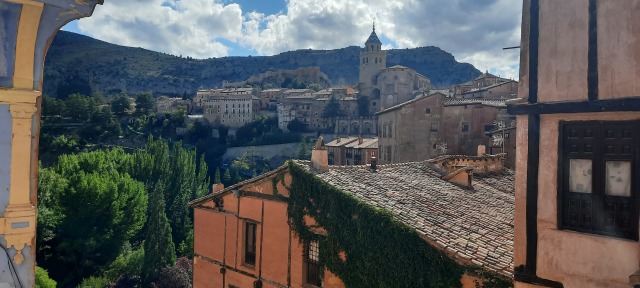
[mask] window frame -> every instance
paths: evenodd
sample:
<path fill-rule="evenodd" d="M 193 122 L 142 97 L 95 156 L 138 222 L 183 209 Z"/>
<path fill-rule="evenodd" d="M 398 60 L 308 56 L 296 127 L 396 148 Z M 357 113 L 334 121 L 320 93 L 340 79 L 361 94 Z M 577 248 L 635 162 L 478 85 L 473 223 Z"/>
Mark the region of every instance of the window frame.
<path fill-rule="evenodd" d="M 243 264 L 251 267 L 255 267 L 256 263 L 257 253 L 257 238 L 256 240 L 257 232 L 257 228 L 258 224 L 254 222 L 245 221 L 244 233 L 243 238 L 244 243 L 243 248 Z M 249 245 L 249 233 L 251 226 L 252 228 L 253 235 L 252 239 L 253 245 Z M 252 253 L 248 248 L 252 247 Z"/>
<path fill-rule="evenodd" d="M 306 285 L 311 285 L 315 287 L 322 287 L 322 267 L 319 262 L 320 248 L 319 241 L 306 241 L 304 244 L 304 253 L 303 257 L 304 269 L 304 281 Z M 311 254 L 312 243 L 315 243 L 315 247 L 317 248 L 316 255 L 315 255 L 317 259 L 311 259 Z M 310 273 L 313 269 L 317 270 L 315 274 Z M 314 276 L 311 275 L 316 275 L 316 279 L 310 279 Z"/>
<path fill-rule="evenodd" d="M 640 120 L 614 121 L 591 120 L 589 121 L 560 121 L 558 129 L 558 142 L 557 217 L 558 229 L 612 237 L 635 241 L 639 241 L 640 187 L 640 145 L 635 144 L 640 141 Z M 630 197 L 607 195 L 606 190 L 606 161 L 631 161 L 631 170 Z M 591 160 L 591 193 L 571 192 L 569 187 L 570 167 L 570 159 L 586 159 Z M 623 130 L 628 128 L 630 132 L 629 137 L 609 138 L 605 134 L 609 131 Z M 620 228 L 618 222 L 624 213 L 628 213 L 628 229 Z M 618 145 L 619 150 L 630 149 L 625 152 L 610 153 L 606 150 Z M 581 139 L 577 134 L 571 136 L 572 130 L 579 131 L 585 130 Z M 585 216 L 589 218 L 588 225 L 582 223 Z M 590 209 L 592 213 L 584 213 L 583 209 Z M 613 220 L 613 224 L 606 223 Z M 591 134 L 587 137 L 588 130 Z"/>

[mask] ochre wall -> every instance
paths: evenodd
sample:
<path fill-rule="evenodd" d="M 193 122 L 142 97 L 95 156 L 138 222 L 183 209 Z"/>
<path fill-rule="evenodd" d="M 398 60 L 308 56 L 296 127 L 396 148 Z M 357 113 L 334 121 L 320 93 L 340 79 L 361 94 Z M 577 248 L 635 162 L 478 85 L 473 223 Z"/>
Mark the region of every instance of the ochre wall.
<path fill-rule="evenodd" d="M 246 194 L 237 198 L 231 193 L 223 196 L 224 205 L 222 212 L 216 208 L 209 208 L 214 202 L 204 203 L 195 208 L 194 261 L 194 287 L 222 287 L 223 280 L 226 287 L 233 285 L 240 287 L 253 287 L 253 282 L 261 277 L 264 287 L 285 287 L 290 283 L 290 287 L 303 287 L 304 279 L 303 244 L 289 228 L 286 202 L 269 200 Z M 256 262 L 254 266 L 244 264 L 244 224 L 248 221 L 257 223 L 256 234 Z M 273 196 L 273 176 L 239 188 L 240 192 L 255 192 Z M 344 287 L 341 281 L 331 273 L 326 270 L 323 287 Z M 285 186 L 291 185 L 291 177 L 288 173 L 284 175 L 284 185 L 279 181 L 277 185 L 278 195 L 288 197 L 289 193 Z M 223 263 L 227 267 L 224 277 L 220 270 Z"/>

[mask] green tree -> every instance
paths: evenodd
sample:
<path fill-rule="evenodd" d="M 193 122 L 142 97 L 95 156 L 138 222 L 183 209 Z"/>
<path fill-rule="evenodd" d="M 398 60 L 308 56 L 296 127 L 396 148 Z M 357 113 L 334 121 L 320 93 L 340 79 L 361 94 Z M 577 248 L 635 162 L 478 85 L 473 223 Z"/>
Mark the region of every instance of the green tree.
<path fill-rule="evenodd" d="M 72 94 L 65 100 L 64 105 L 65 108 L 63 116 L 69 118 L 73 121 L 80 122 L 87 122 L 95 112 L 98 108 L 100 103 L 95 99 L 91 97 L 79 94 Z"/>
<path fill-rule="evenodd" d="M 52 259 L 47 264 L 50 272 L 65 285 L 75 285 L 77 280 L 92 275 L 97 271 L 114 260 L 120 252 L 122 245 L 138 232 L 144 226 L 146 207 L 146 194 L 142 184 L 132 179 L 127 175 L 112 171 L 103 173 L 79 171 L 76 175 L 64 175 L 69 178 L 69 190 L 59 192 L 61 205 L 62 218 L 54 240 L 60 239 L 59 244 L 54 246 Z"/>
<path fill-rule="evenodd" d="M 297 118 L 295 118 L 287 124 L 287 129 L 291 132 L 295 133 L 299 133 L 304 132 L 304 127 L 305 127 L 304 123 Z"/>
<path fill-rule="evenodd" d="M 144 243 L 144 257 L 141 274 L 142 281 L 146 286 L 156 279 L 163 268 L 173 265 L 176 259 L 176 255 L 175 246 L 171 236 L 171 227 L 164 209 L 165 205 L 164 200 L 164 187 L 162 183 L 158 183 L 150 194 L 149 203 L 149 220 L 147 224 L 147 231 Z"/>
<path fill-rule="evenodd" d="M 48 272 L 42 268 L 38 266 L 36 266 L 35 271 L 35 287 L 38 288 L 56 288 L 56 281 L 55 281 L 49 277 Z"/>
<path fill-rule="evenodd" d="M 140 93 L 136 98 L 136 113 L 140 115 L 144 115 L 149 114 L 155 110 L 156 101 L 151 93 Z"/>
<path fill-rule="evenodd" d="M 369 108 L 369 98 L 366 96 L 358 96 L 357 100 L 358 114 L 361 117 L 365 117 L 370 115 Z"/>
<path fill-rule="evenodd" d="M 42 100 L 42 115 L 44 118 L 57 117 L 62 117 L 64 114 L 66 109 L 65 106 L 65 102 L 61 100 L 45 95 L 43 95 Z"/>
<path fill-rule="evenodd" d="M 198 160 L 195 150 L 183 148 L 181 141 L 170 145 L 161 139 L 154 139 L 150 136 L 144 150 L 135 152 L 131 173 L 133 177 L 143 182 L 149 192 L 166 179 L 172 179 L 162 183 L 165 190 L 163 192 L 166 205 L 165 212 L 170 220 L 175 246 L 184 241 L 192 224 L 193 217 L 188 205 L 189 201 L 206 194 L 210 186 L 207 174 L 208 169 L 203 156 Z"/>
<path fill-rule="evenodd" d="M 217 184 L 221 183 L 221 179 L 220 170 L 221 169 L 217 168 L 216 169 L 214 180 L 214 183 Z"/>
<path fill-rule="evenodd" d="M 323 88 L 320 84 L 316 83 L 312 83 L 306 86 L 308 87 L 305 88 L 310 89 L 316 91 L 316 92 L 322 90 Z"/>
<path fill-rule="evenodd" d="M 227 168 L 224 173 L 223 175 L 222 182 L 225 186 L 230 186 L 232 183 L 232 178 L 230 170 L 230 168 Z"/>
<path fill-rule="evenodd" d="M 339 101 L 336 97 L 332 95 L 331 97 L 325 105 L 325 106 L 322 112 L 322 118 L 331 119 L 333 119 L 337 117 L 344 116 L 344 112 L 343 112 Z"/>
<path fill-rule="evenodd" d="M 123 115 L 128 112 L 127 111 L 131 109 L 131 102 L 129 101 L 129 97 L 124 93 L 120 93 L 111 103 L 111 110 L 117 115 Z"/>
<path fill-rule="evenodd" d="M 314 144 L 313 139 L 307 138 L 303 138 L 300 144 L 300 147 L 298 153 L 298 159 L 306 160 L 310 160 L 311 158 L 311 153 Z"/>

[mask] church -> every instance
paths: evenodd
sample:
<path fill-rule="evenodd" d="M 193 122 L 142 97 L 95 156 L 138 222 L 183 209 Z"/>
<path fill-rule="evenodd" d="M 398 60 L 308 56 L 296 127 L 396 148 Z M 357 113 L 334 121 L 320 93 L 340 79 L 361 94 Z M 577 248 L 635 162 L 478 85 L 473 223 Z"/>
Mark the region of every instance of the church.
<path fill-rule="evenodd" d="M 390 67 L 386 67 L 386 51 L 382 50 L 382 44 L 375 31 L 375 23 L 373 29 L 369 37 L 365 43 L 365 49 L 360 53 L 359 76 L 359 89 L 360 95 L 369 96 L 373 106 L 377 106 L 372 110 L 377 111 L 414 99 L 418 95 L 433 88 L 430 79 L 410 68 L 401 65 L 397 65 Z M 376 102 L 381 105 L 375 105 Z"/>

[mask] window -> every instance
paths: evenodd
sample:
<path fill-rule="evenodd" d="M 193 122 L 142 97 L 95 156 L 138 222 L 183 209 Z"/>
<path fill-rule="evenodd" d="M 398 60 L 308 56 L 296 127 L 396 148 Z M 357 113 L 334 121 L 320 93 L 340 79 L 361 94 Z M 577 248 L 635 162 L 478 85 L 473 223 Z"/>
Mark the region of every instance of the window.
<path fill-rule="evenodd" d="M 488 132 L 494 129 L 494 125 L 488 124 L 490 125 L 485 125 L 484 127 L 484 131 L 487 132 Z"/>
<path fill-rule="evenodd" d="M 431 109 L 430 108 L 426 108 L 425 110 L 425 114 L 431 114 Z"/>
<path fill-rule="evenodd" d="M 256 229 L 257 225 L 254 223 L 246 222 L 245 227 L 245 231 L 244 260 L 244 264 L 251 265 L 255 265 L 256 255 Z"/>
<path fill-rule="evenodd" d="M 639 153 L 637 144 L 640 139 L 640 121 L 630 122 L 583 121 L 561 123 L 559 151 L 561 159 L 558 169 L 559 176 L 558 203 L 560 228 L 582 232 L 605 235 L 629 239 L 638 240 L 638 204 L 640 185 Z"/>
<path fill-rule="evenodd" d="M 393 129 L 392 131 L 393 127 L 392 129 L 393 125 L 393 122 L 390 122 L 388 127 L 389 129 L 388 136 L 391 138 L 393 138 Z"/>
<path fill-rule="evenodd" d="M 306 283 L 317 286 L 321 286 L 322 284 L 320 274 L 321 276 L 321 268 L 319 264 L 319 243 L 316 241 L 310 241 L 306 246 L 305 252 L 306 274 Z"/>
<path fill-rule="evenodd" d="M 469 130 L 469 124 L 467 123 L 462 123 L 461 132 L 468 132 Z"/>
<path fill-rule="evenodd" d="M 439 130 L 439 123 L 435 122 L 436 123 L 431 123 L 430 126 L 430 132 L 438 132 Z"/>

